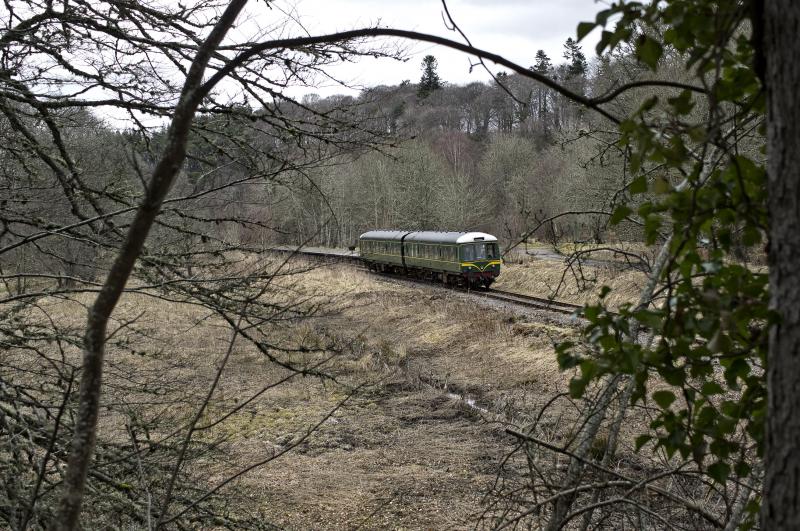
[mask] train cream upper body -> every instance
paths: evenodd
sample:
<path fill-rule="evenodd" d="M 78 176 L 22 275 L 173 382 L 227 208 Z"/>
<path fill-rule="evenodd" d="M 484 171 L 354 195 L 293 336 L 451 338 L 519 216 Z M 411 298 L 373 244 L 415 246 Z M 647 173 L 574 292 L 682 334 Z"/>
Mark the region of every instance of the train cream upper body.
<path fill-rule="evenodd" d="M 496 242 L 497 238 L 494 236 L 486 233 L 478 232 L 470 232 L 457 237 L 456 243 L 462 243 L 485 242 Z"/>

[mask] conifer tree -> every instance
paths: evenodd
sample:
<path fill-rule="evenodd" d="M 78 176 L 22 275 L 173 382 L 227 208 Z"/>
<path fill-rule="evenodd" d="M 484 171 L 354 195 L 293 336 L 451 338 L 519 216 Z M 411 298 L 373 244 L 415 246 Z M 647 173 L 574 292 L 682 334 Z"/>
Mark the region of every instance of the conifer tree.
<path fill-rule="evenodd" d="M 433 55 L 427 55 L 423 58 L 422 65 L 422 75 L 420 80 L 417 94 L 420 99 L 424 99 L 436 90 L 440 89 L 442 87 L 442 83 L 437 71 L 438 63 L 436 59 Z"/>
<path fill-rule="evenodd" d="M 588 63 L 585 56 L 577 42 L 570 37 L 566 41 L 564 45 L 564 58 L 568 61 L 567 68 L 568 77 L 573 78 L 586 75 L 588 70 Z"/>
<path fill-rule="evenodd" d="M 545 135 L 547 132 L 546 116 L 548 111 L 547 99 L 548 101 L 548 89 L 539 84 L 537 88 L 537 115 L 544 125 Z M 549 57 L 542 49 L 537 51 L 535 58 L 537 60 L 532 68 L 533 71 L 543 75 L 548 75 L 552 69 L 551 59 Z"/>

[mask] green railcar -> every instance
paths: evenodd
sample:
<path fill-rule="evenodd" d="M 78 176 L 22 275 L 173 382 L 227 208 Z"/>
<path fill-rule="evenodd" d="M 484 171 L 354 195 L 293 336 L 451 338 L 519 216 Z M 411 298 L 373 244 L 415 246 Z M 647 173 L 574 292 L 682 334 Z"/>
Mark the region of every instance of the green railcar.
<path fill-rule="evenodd" d="M 394 272 L 437 279 L 447 283 L 489 286 L 499 274 L 501 263 L 497 238 L 489 234 L 477 232 L 391 231 L 382 230 L 366 232 L 359 237 L 359 249 L 362 260 L 373 270 Z"/>

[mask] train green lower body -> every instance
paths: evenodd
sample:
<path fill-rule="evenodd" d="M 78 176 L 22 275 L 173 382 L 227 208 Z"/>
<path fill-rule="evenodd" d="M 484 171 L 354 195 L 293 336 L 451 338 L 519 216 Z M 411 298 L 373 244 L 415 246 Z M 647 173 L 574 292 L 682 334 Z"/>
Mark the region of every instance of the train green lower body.
<path fill-rule="evenodd" d="M 450 285 L 458 285 L 474 287 L 489 287 L 500 273 L 501 263 L 500 259 L 473 260 L 468 262 L 436 260 L 432 259 L 404 257 L 385 255 L 368 254 L 361 257 L 367 266 L 372 270 L 380 272 L 388 272 L 437 281 Z"/>

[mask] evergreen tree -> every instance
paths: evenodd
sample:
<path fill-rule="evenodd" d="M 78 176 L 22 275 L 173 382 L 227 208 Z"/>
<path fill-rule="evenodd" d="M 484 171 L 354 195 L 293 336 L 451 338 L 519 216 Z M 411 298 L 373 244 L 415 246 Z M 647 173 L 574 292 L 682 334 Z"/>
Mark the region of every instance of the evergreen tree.
<path fill-rule="evenodd" d="M 537 115 L 544 127 L 545 137 L 547 134 L 547 122 L 546 117 L 548 110 L 547 99 L 548 101 L 548 89 L 539 83 L 537 90 Z M 535 64 L 531 69 L 536 72 L 543 75 L 549 75 L 552 69 L 551 58 L 541 49 L 537 51 L 535 58 L 536 60 Z"/>
<path fill-rule="evenodd" d="M 567 68 L 568 77 L 572 78 L 586 76 L 588 69 L 588 63 L 585 56 L 577 42 L 570 37 L 566 41 L 564 45 L 564 58 L 568 61 Z"/>
<path fill-rule="evenodd" d="M 552 67 L 551 59 L 547 55 L 544 50 L 539 49 L 535 56 L 536 62 L 533 68 L 532 68 L 535 72 L 546 75 Z"/>
<path fill-rule="evenodd" d="M 417 94 L 420 99 L 425 98 L 435 91 L 442 88 L 442 82 L 436 70 L 439 64 L 433 55 L 428 55 L 423 58 L 422 65 L 423 72 L 420 80 Z"/>
<path fill-rule="evenodd" d="M 571 38 L 567 38 L 564 47 L 564 52 L 563 57 L 568 61 L 564 66 L 563 80 L 568 87 L 580 94 L 585 94 L 586 90 L 586 82 L 588 70 L 588 63 L 585 56 L 577 42 Z M 565 126 L 574 126 L 576 122 L 583 116 L 584 110 L 582 107 L 565 103 L 559 106 L 562 112 L 561 121 Z"/>

